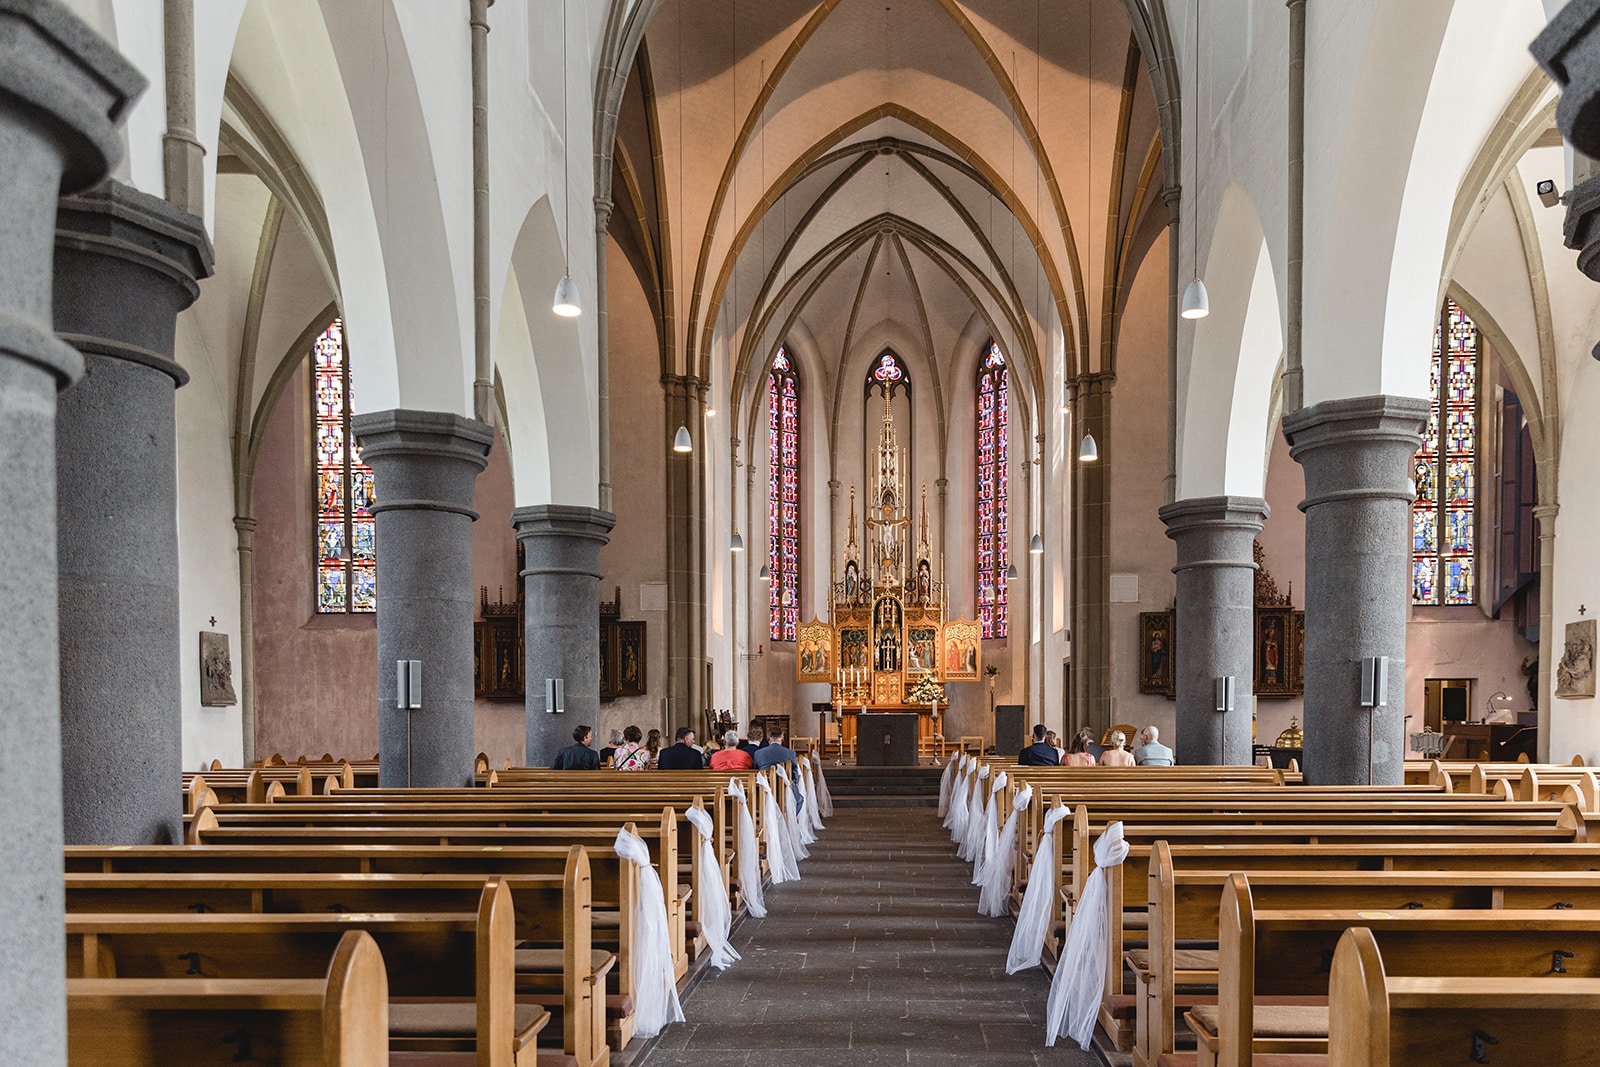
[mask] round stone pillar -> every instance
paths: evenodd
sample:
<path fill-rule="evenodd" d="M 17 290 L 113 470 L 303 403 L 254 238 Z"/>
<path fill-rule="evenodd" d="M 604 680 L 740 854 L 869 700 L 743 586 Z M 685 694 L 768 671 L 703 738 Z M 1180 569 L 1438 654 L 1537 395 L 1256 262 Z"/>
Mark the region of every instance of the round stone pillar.
<path fill-rule="evenodd" d="M 616 520 L 611 512 L 580 506 L 549 504 L 514 509 L 511 520 L 525 549 L 524 589 L 525 605 L 526 764 L 533 767 L 548 766 L 559 748 L 571 743 L 573 726 L 585 724 L 598 731 L 599 703 L 599 554 Z M 564 714 L 547 709 L 545 679 L 561 678 L 564 683 Z"/>
<path fill-rule="evenodd" d="M 0 945 L 0 998 L 5 1014 L 0 1030 L 0 1064 L 66 1065 L 64 958 L 57 550 L 56 393 L 82 375 L 82 358 L 52 332 L 52 256 L 58 197 L 100 182 L 122 153 L 116 127 L 145 84 L 136 70 L 61 5 L 48 0 L 0 0 L 0 673 L 8 688 L 0 709 Z"/>
<path fill-rule="evenodd" d="M 1252 759 L 1255 566 L 1252 547 L 1270 510 L 1264 499 L 1222 496 L 1185 500 L 1163 507 L 1159 513 L 1177 550 L 1177 604 L 1173 648 L 1176 695 L 1176 755 L 1181 764 L 1250 764 Z M 1234 710 L 1217 712 L 1217 679 L 1234 678 Z"/>
<path fill-rule="evenodd" d="M 474 757 L 474 609 L 471 525 L 478 515 L 471 507 L 476 476 L 484 469 L 495 434 L 491 426 L 458 415 L 418 410 L 389 410 L 356 415 L 351 425 L 364 459 L 374 470 L 377 553 L 377 597 L 380 782 L 381 786 L 458 787 L 471 783 Z M 397 663 L 400 659 L 421 661 L 420 708 L 397 707 Z"/>
<path fill-rule="evenodd" d="M 1306 496 L 1300 507 L 1306 516 L 1304 770 L 1308 784 L 1401 784 L 1403 777 L 1406 628 L 1410 594 L 1411 507 L 1414 496 L 1411 461 L 1430 410 L 1426 400 L 1382 395 L 1327 401 L 1283 417 L 1283 428 L 1294 458 L 1304 469 Z M 1386 707 L 1361 706 L 1362 660 L 1371 657 L 1388 657 Z"/>
<path fill-rule="evenodd" d="M 55 329 L 85 357 L 86 376 L 60 398 L 56 455 L 59 503 L 61 714 L 65 841 L 70 844 L 162 844 L 182 841 L 181 752 L 182 747 L 178 564 L 175 392 L 188 378 L 174 358 L 175 317 L 198 297 L 198 279 L 212 273 L 212 250 L 201 220 L 158 198 L 112 181 L 61 200 L 57 222 L 54 307 Z"/>

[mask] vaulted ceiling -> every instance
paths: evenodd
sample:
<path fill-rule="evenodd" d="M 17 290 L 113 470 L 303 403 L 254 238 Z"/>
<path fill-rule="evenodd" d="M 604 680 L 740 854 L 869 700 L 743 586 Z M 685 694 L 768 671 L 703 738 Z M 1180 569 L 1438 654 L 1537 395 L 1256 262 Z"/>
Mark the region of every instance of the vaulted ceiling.
<path fill-rule="evenodd" d="M 884 336 L 911 338 L 908 360 L 947 374 L 978 332 L 993 335 L 1020 368 L 1030 395 L 1077 373 L 1115 369 L 1117 317 L 1133 271 L 1166 223 L 1156 99 L 1123 2 L 1111 0 L 663 0 L 650 23 L 622 101 L 614 156 L 612 233 L 644 288 L 657 316 L 662 372 L 724 381 L 734 405 L 791 333 L 805 332 L 831 378 Z"/>

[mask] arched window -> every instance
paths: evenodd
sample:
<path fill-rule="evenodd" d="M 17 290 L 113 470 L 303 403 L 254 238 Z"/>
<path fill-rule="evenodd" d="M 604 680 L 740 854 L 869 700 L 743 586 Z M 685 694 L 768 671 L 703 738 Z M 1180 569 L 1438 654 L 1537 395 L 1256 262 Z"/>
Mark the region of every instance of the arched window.
<path fill-rule="evenodd" d="M 337 318 L 319 336 L 313 345 L 312 446 L 315 457 L 316 524 L 314 549 L 316 561 L 316 610 L 320 613 L 371 613 L 376 611 L 375 520 L 370 509 L 374 500 L 372 469 L 360 461 L 359 448 L 353 445 L 351 431 L 351 382 L 341 323 Z"/>
<path fill-rule="evenodd" d="M 1472 605 L 1475 601 L 1477 400 L 1479 331 L 1468 315 L 1453 301 L 1445 301 L 1433 342 L 1430 394 L 1431 411 L 1421 447 L 1414 460 L 1415 499 L 1413 511 L 1413 603 L 1417 605 Z"/>
<path fill-rule="evenodd" d="M 795 641 L 799 604 L 799 498 L 800 408 L 798 377 L 785 348 L 780 347 L 773 359 L 769 376 L 769 483 L 771 504 L 769 541 L 770 597 L 770 636 L 773 641 Z"/>
<path fill-rule="evenodd" d="M 886 350 L 870 365 L 865 382 L 866 395 L 870 397 L 875 393 L 892 397 L 901 392 L 909 396 L 911 389 L 911 380 L 905 365 L 898 355 L 891 350 Z"/>
<path fill-rule="evenodd" d="M 1005 358 L 992 340 L 978 368 L 976 388 L 977 400 L 976 436 L 977 452 L 977 530 L 976 563 L 981 634 L 982 638 L 1003 638 L 1007 636 L 1008 504 L 1008 375 Z"/>

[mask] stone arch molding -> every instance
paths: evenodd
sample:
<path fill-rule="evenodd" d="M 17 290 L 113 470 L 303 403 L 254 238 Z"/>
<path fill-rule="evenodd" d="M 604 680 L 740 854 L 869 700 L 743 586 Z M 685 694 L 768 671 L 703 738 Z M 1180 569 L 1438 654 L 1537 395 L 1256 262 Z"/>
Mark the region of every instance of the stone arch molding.
<path fill-rule="evenodd" d="M 1224 495 L 1259 497 L 1264 493 L 1266 455 L 1262 445 L 1271 430 L 1273 394 L 1284 343 L 1278 280 L 1258 215 L 1247 193 L 1235 183 L 1225 191 L 1203 271 L 1211 298 L 1212 314 L 1189 329 L 1192 342 L 1185 357 L 1180 354 L 1177 500 Z"/>

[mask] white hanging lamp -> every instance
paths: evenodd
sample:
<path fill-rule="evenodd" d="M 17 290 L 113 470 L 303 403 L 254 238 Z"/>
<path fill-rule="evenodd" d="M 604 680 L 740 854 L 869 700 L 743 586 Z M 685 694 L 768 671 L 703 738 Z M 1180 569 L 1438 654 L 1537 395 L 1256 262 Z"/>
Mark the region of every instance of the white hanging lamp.
<path fill-rule="evenodd" d="M 1034 555 L 1042 555 L 1044 551 L 1044 546 L 1041 535 L 1036 533 L 1031 537 L 1029 548 L 1030 553 Z"/>
<path fill-rule="evenodd" d="M 680 425 L 674 437 L 673 451 L 682 454 L 692 453 L 693 449 L 693 442 L 687 426 Z"/>
<path fill-rule="evenodd" d="M 1180 317 L 1194 321 L 1209 316 L 1209 294 L 1198 270 L 1199 226 L 1198 228 L 1200 127 L 1197 121 L 1196 127 L 1193 168 L 1195 189 L 1194 226 L 1194 276 L 1182 295 L 1180 307 Z M 1198 110 L 1199 88 L 1199 39 L 1200 7 L 1196 0 L 1194 41 L 1195 45 L 1196 83 L 1195 100 Z"/>
<path fill-rule="evenodd" d="M 1089 463 L 1098 462 L 1099 454 L 1097 443 L 1091 432 L 1085 434 L 1080 443 L 1077 456 L 1080 463 Z"/>
<path fill-rule="evenodd" d="M 1197 276 L 1186 287 L 1182 297 L 1180 314 L 1183 318 L 1193 320 L 1201 319 L 1209 316 L 1209 295 L 1203 280 Z"/>
<path fill-rule="evenodd" d="M 553 301 L 552 310 L 557 315 L 568 318 L 577 317 L 582 314 L 581 298 L 575 281 L 568 275 L 564 275 L 556 287 Z"/>
<path fill-rule="evenodd" d="M 1014 563 L 1009 563 L 1006 572 L 1006 581 L 1014 581 L 1018 579 L 1019 575 L 1018 569 Z"/>
<path fill-rule="evenodd" d="M 759 579 L 764 582 L 770 582 L 771 578 L 770 566 L 763 562 L 758 575 Z"/>
<path fill-rule="evenodd" d="M 739 553 L 743 552 L 745 548 L 744 541 L 741 534 L 735 530 L 732 536 L 730 543 L 730 552 Z"/>

